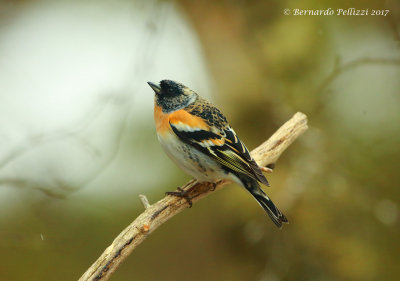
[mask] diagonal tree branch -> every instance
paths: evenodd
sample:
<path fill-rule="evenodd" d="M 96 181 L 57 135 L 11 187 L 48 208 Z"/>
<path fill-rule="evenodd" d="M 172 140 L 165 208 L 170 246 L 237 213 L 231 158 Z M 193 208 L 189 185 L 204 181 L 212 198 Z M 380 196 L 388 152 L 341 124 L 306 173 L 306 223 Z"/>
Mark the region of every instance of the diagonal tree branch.
<path fill-rule="evenodd" d="M 104 281 L 109 279 L 112 274 L 117 268 L 121 262 L 125 260 L 129 255 L 139 244 L 145 240 L 147 236 L 168 220 L 190 206 L 184 198 L 172 196 L 167 196 L 150 206 L 144 196 L 140 196 L 146 210 L 141 214 L 126 228 L 118 235 L 112 243 L 97 260 L 82 276 L 78 281 Z M 267 166 L 271 168 L 275 163 L 286 148 L 307 129 L 307 116 L 302 113 L 298 112 L 288 121 L 275 132 L 268 140 L 252 151 L 252 155 L 259 165 L 263 167 Z M 182 189 L 186 190 L 190 189 L 189 195 L 194 203 L 211 193 L 213 189 L 212 184 L 200 183 L 193 179 L 184 185 Z M 216 190 L 231 182 L 223 180 L 216 183 Z"/>

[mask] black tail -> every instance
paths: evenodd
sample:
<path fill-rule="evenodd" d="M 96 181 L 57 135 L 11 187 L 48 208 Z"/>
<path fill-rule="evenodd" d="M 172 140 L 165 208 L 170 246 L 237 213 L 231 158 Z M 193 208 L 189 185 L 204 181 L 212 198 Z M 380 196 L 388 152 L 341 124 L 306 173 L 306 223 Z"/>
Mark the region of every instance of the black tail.
<path fill-rule="evenodd" d="M 280 228 L 282 225 L 282 223 L 288 223 L 288 221 L 284 214 L 281 213 L 281 212 L 274 204 L 265 193 L 261 188 L 259 184 L 254 180 L 247 180 L 247 179 L 244 181 L 242 180 L 243 183 L 245 188 L 250 192 L 257 201 L 266 212 L 275 224 Z"/>

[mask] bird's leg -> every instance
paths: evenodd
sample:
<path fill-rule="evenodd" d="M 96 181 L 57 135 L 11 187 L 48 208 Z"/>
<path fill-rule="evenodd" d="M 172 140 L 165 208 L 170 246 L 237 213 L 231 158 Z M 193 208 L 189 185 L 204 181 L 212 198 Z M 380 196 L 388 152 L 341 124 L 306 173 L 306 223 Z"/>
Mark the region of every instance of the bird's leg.
<path fill-rule="evenodd" d="M 261 167 L 261 171 L 266 172 L 272 173 L 274 168 L 275 168 L 275 163 L 271 163 L 267 165 L 265 166 L 267 167 Z"/>
<path fill-rule="evenodd" d="M 167 192 L 164 194 L 169 195 L 184 198 L 188 202 L 189 206 L 189 208 L 191 208 L 193 204 L 192 199 L 189 195 L 190 191 L 197 186 L 195 185 L 191 185 L 195 182 L 194 178 L 190 183 L 190 184 L 185 185 L 183 189 L 182 187 L 177 187 L 178 191 L 173 191 Z M 210 187 L 210 191 L 214 191 L 216 189 L 217 185 L 217 183 L 215 182 L 206 182 L 208 183 Z M 184 188 L 187 188 L 185 187 L 190 186 L 189 188 L 185 190 Z"/>
<path fill-rule="evenodd" d="M 262 172 L 266 172 L 271 173 L 273 172 L 273 169 L 266 167 L 260 167 Z"/>
<path fill-rule="evenodd" d="M 185 198 L 189 205 L 189 208 L 191 208 L 193 204 L 191 199 L 189 195 L 191 188 L 185 190 L 180 187 L 177 187 L 178 191 L 174 191 L 166 192 L 166 195 L 169 195 L 178 197 Z"/>
<path fill-rule="evenodd" d="M 211 191 L 215 191 L 217 185 L 216 182 L 211 182 L 209 183 L 211 187 L 210 189 Z"/>

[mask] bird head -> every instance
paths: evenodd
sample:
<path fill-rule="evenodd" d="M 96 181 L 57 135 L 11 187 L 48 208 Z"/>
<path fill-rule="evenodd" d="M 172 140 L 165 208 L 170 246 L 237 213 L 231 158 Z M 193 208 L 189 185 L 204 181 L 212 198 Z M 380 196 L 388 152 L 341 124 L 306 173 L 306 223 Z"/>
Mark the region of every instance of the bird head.
<path fill-rule="evenodd" d="M 152 89 L 155 93 L 155 101 L 158 106 L 161 106 L 164 112 L 170 112 L 178 110 L 183 108 L 187 106 L 195 101 L 198 95 L 193 91 L 184 85 L 180 83 L 170 80 L 163 80 L 159 83 L 147 82 Z"/>

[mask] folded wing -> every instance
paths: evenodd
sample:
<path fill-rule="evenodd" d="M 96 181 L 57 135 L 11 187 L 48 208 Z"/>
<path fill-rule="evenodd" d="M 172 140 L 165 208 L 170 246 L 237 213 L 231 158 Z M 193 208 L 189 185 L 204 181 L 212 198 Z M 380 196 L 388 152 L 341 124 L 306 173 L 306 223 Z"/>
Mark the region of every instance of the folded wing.
<path fill-rule="evenodd" d="M 180 122 L 170 122 L 170 125 L 174 133 L 184 142 L 194 147 L 205 154 L 209 156 L 221 164 L 222 168 L 229 172 L 236 174 L 244 174 L 266 185 L 269 185 L 267 180 L 259 167 L 250 154 L 248 150 L 236 135 L 234 131 L 228 125 L 226 128 L 219 130 L 213 127 L 213 130 L 206 130 L 184 124 Z"/>

